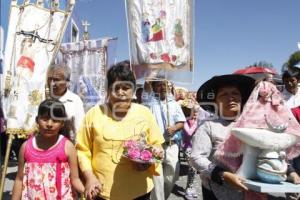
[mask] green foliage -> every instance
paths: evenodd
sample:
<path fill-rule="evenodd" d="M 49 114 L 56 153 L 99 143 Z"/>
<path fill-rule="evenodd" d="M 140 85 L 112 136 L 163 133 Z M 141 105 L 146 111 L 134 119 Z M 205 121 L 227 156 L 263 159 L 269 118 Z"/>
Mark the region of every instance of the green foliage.
<path fill-rule="evenodd" d="M 295 68 L 295 65 L 300 62 L 300 51 L 297 51 L 292 54 L 290 56 L 287 62 L 287 67 L 288 69 L 292 69 Z"/>

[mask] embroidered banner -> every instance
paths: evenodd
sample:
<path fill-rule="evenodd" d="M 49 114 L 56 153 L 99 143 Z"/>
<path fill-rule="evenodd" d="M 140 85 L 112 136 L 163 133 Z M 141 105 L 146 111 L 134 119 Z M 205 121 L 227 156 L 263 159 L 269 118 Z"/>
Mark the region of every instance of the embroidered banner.
<path fill-rule="evenodd" d="M 37 108 L 40 102 L 44 99 L 46 76 L 47 68 L 53 60 L 57 53 L 70 15 L 73 9 L 75 1 L 69 0 L 63 11 L 59 6 L 59 1 L 53 1 L 48 5 L 44 5 L 44 2 L 37 0 L 35 4 L 25 0 L 22 4 L 18 4 L 16 0 L 12 0 L 11 3 L 7 39 L 5 51 L 3 75 L 4 79 L 4 86 L 2 94 L 4 94 L 3 101 L 4 112 L 7 118 L 7 132 L 12 132 L 20 136 L 24 134 L 31 133 L 35 127 L 35 119 L 37 112 Z"/>
<path fill-rule="evenodd" d="M 161 78 L 171 80 L 174 82 L 191 82 L 193 78 L 193 0 L 126 0 L 127 19 L 130 43 L 130 53 L 132 66 L 138 79 L 143 78 L 148 78 L 152 79 L 160 77 Z"/>
<path fill-rule="evenodd" d="M 117 38 L 104 38 L 102 39 L 82 41 L 75 43 L 68 43 L 62 44 L 60 49 L 61 57 L 59 61 L 65 64 L 71 68 L 71 72 L 70 89 L 79 95 L 83 101 L 86 111 L 97 103 L 104 103 L 106 94 L 105 85 L 106 73 L 109 66 L 113 63 L 115 59 L 116 53 Z"/>

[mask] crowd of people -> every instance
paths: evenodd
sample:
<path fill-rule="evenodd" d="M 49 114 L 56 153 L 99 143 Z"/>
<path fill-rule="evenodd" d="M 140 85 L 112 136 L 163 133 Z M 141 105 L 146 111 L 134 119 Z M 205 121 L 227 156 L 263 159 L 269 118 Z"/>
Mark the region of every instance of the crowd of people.
<path fill-rule="evenodd" d="M 134 73 L 130 68 L 130 63 L 125 61 L 116 64 L 109 68 L 106 79 L 107 95 L 105 103 L 100 105 L 96 105 L 85 113 L 81 98 L 69 90 L 68 85 L 70 78 L 70 69 L 63 65 L 51 65 L 47 73 L 47 84 L 49 88 L 49 95 L 47 99 L 40 103 L 36 118 L 37 132 L 30 135 L 27 140 L 23 140 L 18 151 L 18 170 L 12 193 L 12 200 L 29 199 L 75 199 L 150 200 L 163 200 L 168 199 L 179 177 L 180 163 L 179 155 L 181 151 L 188 162 L 188 172 L 185 193 L 185 198 L 189 200 L 199 198 L 198 193 L 194 187 L 195 177 L 200 173 L 203 200 L 226 199 L 246 199 L 250 197 L 257 199 L 271 199 L 276 197 L 268 195 L 252 193 L 244 183 L 244 177 L 240 176 L 230 166 L 218 159 L 217 155 L 221 147 L 228 138 L 232 127 L 236 124 L 251 93 L 256 85 L 260 82 L 277 83 L 267 75 L 259 80 L 244 75 L 230 74 L 213 77 L 202 84 L 194 97 L 175 90 L 171 82 L 163 79 L 146 81 L 142 87 L 137 87 Z M 284 89 L 280 91 L 283 100 L 282 104 L 290 109 L 300 124 L 300 97 L 299 82 L 300 72 L 292 66 L 283 72 L 282 77 Z M 137 162 L 124 156 L 124 142 L 131 138 L 138 138 L 142 136 L 147 144 L 160 148 L 164 155 L 161 162 Z M 287 172 L 288 180 L 296 184 L 300 184 L 300 156 L 296 155 L 292 160 L 286 160 L 289 164 Z M 1 138 L 5 137 L 5 120 L 1 111 Z M 299 194 L 287 194 L 287 199 L 300 199 Z M 1 145 L 1 153 L 5 152 L 5 145 Z"/>

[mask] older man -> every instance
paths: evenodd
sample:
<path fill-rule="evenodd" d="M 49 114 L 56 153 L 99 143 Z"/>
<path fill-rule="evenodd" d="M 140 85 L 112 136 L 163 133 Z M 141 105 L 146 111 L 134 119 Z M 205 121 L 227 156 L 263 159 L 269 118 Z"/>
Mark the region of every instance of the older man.
<path fill-rule="evenodd" d="M 167 86 L 166 81 L 152 81 L 150 86 L 150 83 L 146 83 L 145 88 L 144 86 L 146 92 L 149 92 L 149 88 L 153 87 L 152 88 L 152 92 L 147 95 L 143 94 L 143 104 L 149 107 L 156 119 L 156 121 L 164 135 L 165 141 L 163 147 L 165 151 L 165 157 L 163 163 L 163 168 L 162 172 L 160 176 L 154 177 L 154 183 L 155 187 L 151 195 L 151 199 L 158 200 L 163 200 L 168 198 L 170 194 L 179 175 L 179 159 L 178 161 L 179 148 L 176 137 L 178 132 L 183 128 L 186 119 L 180 106 L 174 99 L 174 95 L 168 95 Z"/>
<path fill-rule="evenodd" d="M 68 117 L 69 128 L 71 129 L 70 133 L 70 137 L 73 142 L 75 142 L 75 137 L 76 133 L 78 130 L 82 120 L 85 114 L 84 110 L 83 103 L 79 96 L 68 89 L 68 84 L 70 80 L 70 68 L 64 65 L 51 65 L 48 70 L 47 77 L 47 83 L 50 90 L 50 97 L 53 98 L 60 100 L 64 105 L 65 106 Z"/>

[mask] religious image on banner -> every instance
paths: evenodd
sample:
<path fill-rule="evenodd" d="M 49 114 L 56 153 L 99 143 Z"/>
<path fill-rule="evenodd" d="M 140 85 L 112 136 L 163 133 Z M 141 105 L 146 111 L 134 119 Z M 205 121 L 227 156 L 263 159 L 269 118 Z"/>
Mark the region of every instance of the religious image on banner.
<path fill-rule="evenodd" d="M 45 85 L 47 68 L 53 60 L 57 53 L 67 24 L 75 2 L 70 0 L 64 10 L 60 9 L 58 1 L 53 1 L 45 6 L 41 0 L 34 3 L 30 1 L 24 1 L 21 5 L 15 0 L 11 1 L 7 38 L 4 61 L 3 78 L 3 108 L 7 121 L 7 131 L 16 134 L 21 137 L 26 137 L 26 134 L 34 132 L 35 126 L 35 120 L 38 106 L 45 97 Z"/>
<path fill-rule="evenodd" d="M 63 63 L 70 67 L 71 71 L 70 90 L 79 95 L 83 102 L 85 110 L 86 111 L 93 106 L 98 103 L 104 103 L 106 95 L 105 85 L 106 73 L 108 69 L 113 63 L 115 59 L 116 52 L 117 38 L 102 38 L 104 39 L 88 40 L 84 40 L 79 42 L 73 43 L 66 43 L 62 44 L 60 50 L 60 54 L 58 62 Z"/>
<path fill-rule="evenodd" d="M 127 16 L 128 29 L 130 42 L 130 49 L 131 63 L 134 71 L 138 79 L 146 77 L 152 79 L 160 77 L 177 82 L 191 82 L 193 77 L 193 0 L 126 0 Z"/>

